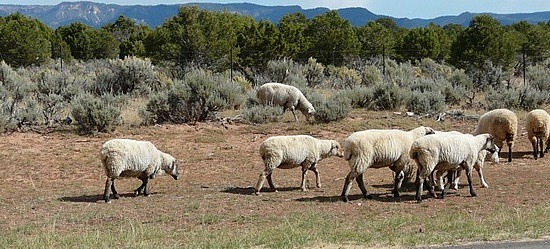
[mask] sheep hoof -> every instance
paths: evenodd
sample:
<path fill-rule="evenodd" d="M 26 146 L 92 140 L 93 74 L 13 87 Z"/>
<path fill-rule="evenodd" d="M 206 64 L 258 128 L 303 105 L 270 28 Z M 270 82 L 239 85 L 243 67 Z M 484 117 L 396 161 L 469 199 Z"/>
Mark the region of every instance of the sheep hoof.
<path fill-rule="evenodd" d="M 138 190 L 134 191 L 134 193 L 136 197 L 140 195 L 140 191 L 136 191 Z"/>
<path fill-rule="evenodd" d="M 477 194 L 475 193 L 471 193 L 472 198 L 473 197 L 477 197 Z"/>
<path fill-rule="evenodd" d="M 113 199 L 118 199 L 121 197 L 117 194 L 114 194 L 113 197 Z"/>
<path fill-rule="evenodd" d="M 347 203 L 348 201 L 349 203 L 349 200 L 347 196 L 342 196 L 342 201 Z"/>
<path fill-rule="evenodd" d="M 371 200 L 369 199 L 373 199 L 372 195 L 366 195 L 365 198 Z"/>

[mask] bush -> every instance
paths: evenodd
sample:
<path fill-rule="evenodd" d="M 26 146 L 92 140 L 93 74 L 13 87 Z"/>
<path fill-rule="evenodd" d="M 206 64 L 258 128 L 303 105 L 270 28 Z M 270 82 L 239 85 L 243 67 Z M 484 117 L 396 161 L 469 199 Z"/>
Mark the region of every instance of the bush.
<path fill-rule="evenodd" d="M 316 122 L 327 123 L 343 119 L 348 116 L 348 115 L 351 110 L 351 100 L 342 94 L 337 94 L 327 101 L 325 101 L 321 104 L 316 107 L 316 111 L 314 115 Z"/>
<path fill-rule="evenodd" d="M 71 104 L 72 108 L 71 114 L 76 122 L 76 125 L 79 131 L 83 133 L 110 132 L 121 122 L 120 111 L 119 105 L 117 103 L 117 99 L 111 95 L 105 95 L 98 97 L 94 97 L 93 95 L 86 93 L 76 97 Z"/>
<path fill-rule="evenodd" d="M 168 87 L 156 94 L 152 95 L 146 109 L 150 114 L 142 113 L 142 118 L 154 119 L 152 120 L 145 120 L 145 123 L 162 123 L 166 122 L 179 123 L 193 123 L 205 121 L 214 118 L 215 113 L 226 108 L 232 108 L 239 107 L 244 101 L 244 96 L 242 93 L 242 88 L 237 84 L 228 79 L 215 75 L 208 71 L 198 69 L 188 73 L 183 80 L 175 80 L 174 86 Z"/>
<path fill-rule="evenodd" d="M 429 91 L 425 92 L 417 91 L 412 91 L 410 96 L 408 100 L 407 109 L 408 111 L 413 112 L 419 114 L 430 114 L 437 113 L 441 112 L 445 110 L 445 96 L 439 92 L 435 91 L 436 92 Z"/>
<path fill-rule="evenodd" d="M 383 82 L 382 73 L 379 68 L 373 65 L 369 65 L 364 67 L 362 71 L 360 72 L 362 85 L 367 87 L 381 84 Z"/>
<path fill-rule="evenodd" d="M 37 99 L 41 107 L 44 120 L 46 124 L 56 120 L 61 120 L 66 115 L 62 115 L 62 111 L 69 105 L 70 100 L 74 98 L 81 90 L 79 87 L 74 84 L 75 80 L 69 75 L 58 71 L 54 71 L 46 69 L 40 73 L 40 78 L 38 79 L 37 92 Z"/>
<path fill-rule="evenodd" d="M 264 105 L 253 105 L 255 106 L 248 107 L 243 110 L 241 116 L 244 121 L 248 123 L 259 124 L 274 122 L 278 121 L 280 119 L 282 112 L 283 108 L 278 106 Z"/>
<path fill-rule="evenodd" d="M 511 89 L 501 88 L 497 90 L 492 89 L 487 92 L 485 97 L 487 104 L 487 109 L 491 110 L 492 109 L 504 108 L 511 109 L 515 109 L 519 106 L 520 92 L 515 89 Z"/>
<path fill-rule="evenodd" d="M 521 90 L 520 96 L 519 99 L 518 107 L 524 110 L 529 111 L 535 109 L 540 108 L 546 104 L 547 104 L 550 99 L 550 92 L 546 90 L 539 90 L 535 88 L 531 87 L 529 87 Z"/>
<path fill-rule="evenodd" d="M 350 104 L 352 108 L 364 108 L 371 109 L 373 106 L 374 92 L 374 88 L 358 87 L 358 88 L 340 91 L 338 94 L 344 95 L 346 97 L 350 100 Z"/>
<path fill-rule="evenodd" d="M 403 90 L 396 85 L 388 84 L 379 85 L 374 88 L 373 95 L 373 108 L 376 110 L 395 110 L 399 108 L 404 104 L 404 99 Z"/>
<path fill-rule="evenodd" d="M 345 67 L 337 67 L 330 65 L 327 69 L 329 76 L 328 82 L 329 88 L 338 89 L 352 89 L 361 84 L 361 78 L 357 72 L 353 69 L 348 68 L 344 66 Z"/>
<path fill-rule="evenodd" d="M 36 123 L 38 119 L 39 113 L 36 103 L 32 98 L 33 93 L 36 87 L 31 81 L 29 77 L 24 77 L 22 76 L 3 61 L 0 64 L 0 131 L 5 132 L 13 131 L 21 126 Z"/>

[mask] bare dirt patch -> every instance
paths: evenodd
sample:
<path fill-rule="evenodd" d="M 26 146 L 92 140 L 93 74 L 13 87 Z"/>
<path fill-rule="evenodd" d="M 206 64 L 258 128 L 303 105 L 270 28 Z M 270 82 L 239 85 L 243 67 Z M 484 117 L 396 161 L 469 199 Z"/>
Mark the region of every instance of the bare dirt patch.
<path fill-rule="evenodd" d="M 301 210 L 316 210 L 336 216 L 346 217 L 367 214 L 381 218 L 408 213 L 431 214 L 448 209 L 482 215 L 501 207 L 532 207 L 548 201 L 550 194 L 547 190 L 550 156 L 534 161 L 530 143 L 524 135 L 523 115 L 519 115 L 520 123 L 512 163 L 506 162 L 507 154 L 503 151 L 500 164 L 486 163 L 484 170 L 489 188 L 481 188 L 477 174 L 473 178 L 478 197 L 470 197 L 463 177 L 459 191 L 451 191 L 445 200 L 426 197 L 423 205 L 414 202 L 414 188 L 410 186 L 401 190 L 403 197 L 395 198 L 391 195 L 392 179 L 390 169 L 369 169 L 365 174 L 367 189 L 375 197 L 371 200 L 363 200 L 355 182 L 350 193 L 350 203 L 343 203 L 340 198 L 345 176 L 348 172 L 347 162 L 340 158 L 327 158 L 319 163 L 323 188 L 315 188 L 314 174 L 308 174 L 309 192 L 299 190 L 300 169 L 276 170 L 272 176 L 280 192 L 272 193 L 265 185 L 260 196 L 253 195 L 253 188 L 263 167 L 258 151 L 260 143 L 271 135 L 307 134 L 342 141 L 354 131 L 371 128 L 397 128 L 408 129 L 421 125 L 432 126 L 437 129 L 471 132 L 475 126 L 476 121 L 447 119 L 441 123 L 430 119 L 407 118 L 391 113 L 354 111 L 347 120 L 326 125 L 297 124 L 286 119 L 280 123 L 261 125 L 231 124 L 224 126 L 215 123 L 194 125 L 167 125 L 121 130 L 114 133 L 88 137 L 58 132 L 45 135 L 34 133 L 17 133 L 0 136 L 0 171 L 4 173 L 0 185 L 0 226 L 5 231 L 31 225 L 59 231 L 85 231 L 114 223 L 126 216 L 131 216 L 145 223 L 163 226 L 189 228 L 209 222 L 218 227 L 239 227 L 254 225 L 253 217 L 281 216 Z M 105 205 L 102 199 L 105 176 L 98 157 L 98 151 L 103 142 L 112 138 L 132 138 L 152 141 L 160 149 L 181 159 L 182 177 L 178 182 L 165 175 L 150 181 L 151 197 L 133 197 L 133 191 L 141 182 L 136 179 L 121 179 L 116 182 L 122 198 Z M 159 212 L 173 215 L 158 216 Z"/>

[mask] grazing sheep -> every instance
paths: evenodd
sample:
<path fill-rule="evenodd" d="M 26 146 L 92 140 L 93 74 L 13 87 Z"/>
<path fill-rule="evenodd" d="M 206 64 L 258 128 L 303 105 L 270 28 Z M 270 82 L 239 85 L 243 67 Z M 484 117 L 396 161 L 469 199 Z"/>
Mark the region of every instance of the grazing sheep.
<path fill-rule="evenodd" d="M 118 199 L 119 197 L 114 184 L 114 180 L 119 177 L 136 177 L 142 180 L 142 185 L 135 190 L 137 196 L 143 191 L 145 196 L 149 195 L 147 184 L 149 179 L 153 179 L 156 175 L 160 175 L 164 171 L 172 176 L 176 181 L 179 177 L 178 166 L 178 161 L 172 156 L 166 153 L 159 151 L 151 142 L 126 139 L 113 139 L 104 143 L 100 151 L 101 161 L 106 173 L 107 179 L 105 185 L 104 198 L 105 202 L 109 202 L 110 190 L 112 190 L 113 198 Z"/>
<path fill-rule="evenodd" d="M 496 151 L 497 148 L 494 143 L 494 137 L 490 134 L 485 133 L 475 136 L 468 134 L 458 135 L 438 134 L 422 137 L 416 140 L 412 145 L 410 152 L 410 156 L 417 164 L 417 170 L 416 187 L 417 185 L 416 200 L 419 202 L 423 201 L 421 196 L 424 184 L 426 185 L 431 195 L 435 197 L 435 193 L 427 178 L 433 175 L 434 170 L 443 172 L 462 168 L 466 170 L 471 195 L 476 196 L 472 183 L 471 175 L 473 166 L 477 162 L 480 150 L 487 150 L 492 153 Z M 442 192 L 442 198 L 445 198 L 445 193 L 452 181 L 452 174 L 448 174 L 448 181 Z"/>
<path fill-rule="evenodd" d="M 313 105 L 309 102 L 300 90 L 296 87 L 279 83 L 266 83 L 258 88 L 256 95 L 260 103 L 265 105 L 268 104 L 275 105 L 283 107 L 283 115 L 287 108 L 291 110 L 294 116 L 295 121 L 298 122 L 298 119 L 295 112 L 296 109 L 300 110 L 308 121 L 315 112 Z"/>
<path fill-rule="evenodd" d="M 536 161 L 538 154 L 542 159 L 544 156 L 544 152 L 548 152 L 548 145 L 550 145 L 548 142 L 550 135 L 550 115 L 544 110 L 540 109 L 536 109 L 528 113 L 526 119 L 526 126 L 528 137 L 533 147 L 533 154 Z"/>
<path fill-rule="evenodd" d="M 368 130 L 356 132 L 350 135 L 344 142 L 344 158 L 349 162 L 350 170 L 346 178 L 341 196 L 344 202 L 348 202 L 348 195 L 351 188 L 351 183 L 355 178 L 363 195 L 366 199 L 372 199 L 368 193 L 364 184 L 363 173 L 369 168 L 377 168 L 388 167 L 395 172 L 393 193 L 395 197 L 399 196 L 398 190 L 402 183 L 405 174 L 403 170 L 410 161 L 409 154 L 410 147 L 415 140 L 426 135 L 435 133 L 432 128 L 422 126 L 409 131 L 395 130 Z"/>
<path fill-rule="evenodd" d="M 255 193 L 258 195 L 266 178 L 267 179 L 272 191 L 277 192 L 271 176 L 274 168 L 289 169 L 301 166 L 302 170 L 302 178 L 301 187 L 302 191 L 306 191 L 305 178 L 308 170 L 312 170 L 315 174 L 317 187 L 321 187 L 319 172 L 317 168 L 317 163 L 323 159 L 332 156 L 337 156 L 342 157 L 341 146 L 336 140 L 322 140 L 306 135 L 297 135 L 293 136 L 274 136 L 267 139 L 260 145 L 260 153 L 264 163 L 265 169 L 260 175 L 259 179 L 255 187 Z"/>
<path fill-rule="evenodd" d="M 479 120 L 476 128 L 472 135 L 476 135 L 484 133 L 488 133 L 494 136 L 495 140 L 495 144 L 499 147 L 499 153 L 503 146 L 503 141 L 506 141 L 509 150 L 508 157 L 508 162 L 512 162 L 512 149 L 514 144 L 514 140 L 517 133 L 517 128 L 518 124 L 517 117 L 515 113 L 507 109 L 496 109 L 486 113 L 481 116 Z"/>
<path fill-rule="evenodd" d="M 474 163 L 474 168 L 478 173 L 482 187 L 488 188 L 488 184 L 486 182 L 484 178 L 483 171 L 483 167 L 488 151 L 486 150 L 481 150 L 479 153 L 478 158 L 475 164 Z M 444 186 L 443 181 L 446 172 L 437 171 L 436 176 L 437 181 L 435 181 L 435 185 L 440 189 L 438 190 L 443 190 Z M 453 177 L 454 179 L 450 188 L 453 189 L 458 190 L 459 178 L 462 171 L 458 170 L 459 171 L 453 171 L 454 175 Z M 491 161 L 495 163 L 499 163 L 498 148 L 495 152 L 491 154 Z M 436 134 L 462 135 L 463 133 L 457 131 L 453 131 L 445 132 L 436 131 L 435 135 Z"/>

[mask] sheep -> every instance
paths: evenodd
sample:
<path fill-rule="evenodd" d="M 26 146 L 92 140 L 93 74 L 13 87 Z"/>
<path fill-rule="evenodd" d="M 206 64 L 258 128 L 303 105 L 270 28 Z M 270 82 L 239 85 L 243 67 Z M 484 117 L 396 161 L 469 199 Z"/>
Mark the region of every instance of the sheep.
<path fill-rule="evenodd" d="M 302 170 L 302 176 L 301 187 L 302 191 L 307 191 L 305 180 L 306 175 L 308 170 L 312 170 L 315 174 L 317 187 L 321 187 L 319 172 L 317 168 L 317 163 L 323 159 L 332 156 L 343 157 L 340 144 L 335 140 L 326 140 L 318 139 L 308 135 L 296 135 L 292 136 L 275 136 L 267 138 L 260 146 L 260 154 L 264 163 L 265 168 L 261 174 L 255 188 L 255 194 L 258 196 L 266 177 L 272 191 L 277 192 L 271 176 L 274 168 L 289 169 L 301 166 Z"/>
<path fill-rule="evenodd" d="M 489 187 L 484 178 L 483 171 L 483 167 L 488 151 L 486 150 L 481 150 L 479 153 L 478 158 L 474 165 L 474 168 L 478 173 L 482 187 L 487 188 Z M 442 191 L 444 186 L 443 181 L 446 172 L 437 171 L 436 176 L 437 181 L 435 181 L 436 186 Z M 453 189 L 458 190 L 459 178 L 461 174 L 461 170 L 457 171 L 454 171 L 455 175 L 453 177 L 454 179 L 450 188 Z M 497 146 L 497 152 L 491 154 L 491 161 L 495 163 L 499 163 L 498 150 Z M 444 132 L 436 131 L 435 134 L 447 134 L 451 135 L 453 134 L 458 135 L 462 135 L 463 133 L 456 131 L 452 131 Z"/>
<path fill-rule="evenodd" d="M 405 131 L 393 129 L 385 130 L 366 130 L 353 133 L 344 141 L 344 159 L 348 162 L 350 169 L 345 181 L 341 196 L 343 201 L 348 202 L 348 195 L 351 188 L 351 183 L 355 178 L 364 198 L 369 199 L 373 199 L 368 193 L 364 184 L 363 173 L 369 168 L 377 168 L 388 167 L 395 172 L 393 193 L 395 197 L 399 197 L 398 189 L 400 188 L 405 174 L 403 170 L 410 161 L 409 154 L 410 147 L 415 140 L 426 135 L 435 133 L 432 128 L 422 126 L 409 131 Z"/>
<path fill-rule="evenodd" d="M 431 185 L 427 180 L 428 176 L 433 176 L 434 170 L 443 172 L 462 168 L 466 170 L 471 196 L 477 196 L 473 188 L 471 176 L 473 166 L 477 160 L 481 150 L 487 150 L 492 153 L 498 150 L 494 142 L 495 138 L 491 134 L 485 133 L 474 136 L 470 134 L 457 135 L 453 134 L 438 134 L 422 137 L 416 140 L 412 145 L 410 151 L 410 158 L 414 160 L 417 164 L 417 168 L 416 187 L 417 187 L 416 198 L 417 202 L 422 202 L 422 197 L 423 185 L 426 184 L 431 196 L 436 197 L 435 193 Z M 440 196 L 443 198 L 452 180 L 451 174 L 448 174 L 448 181 Z"/>
<path fill-rule="evenodd" d="M 549 151 L 547 146 L 545 150 L 543 150 L 545 143 L 548 147 L 550 143 L 548 142 L 550 135 L 550 116 L 545 110 L 539 109 L 535 109 L 527 114 L 526 121 L 526 127 L 529 139 L 533 147 L 533 153 L 535 161 L 539 154 L 542 159 L 544 156 L 544 152 Z M 540 150 L 538 149 L 540 144 Z"/>
<path fill-rule="evenodd" d="M 256 95 L 260 103 L 265 105 L 270 104 L 283 107 L 283 115 L 287 108 L 291 110 L 293 114 L 295 121 L 298 122 L 298 119 L 295 112 L 296 109 L 300 110 L 308 121 L 314 114 L 315 110 L 313 106 L 306 98 L 300 90 L 296 87 L 279 83 L 266 83 L 259 87 L 256 93 Z"/>
<path fill-rule="evenodd" d="M 507 109 L 496 109 L 486 113 L 481 116 L 479 120 L 476 128 L 473 133 L 473 135 L 476 135 L 484 133 L 488 133 L 494 136 L 495 140 L 495 144 L 499 147 L 499 153 L 503 146 L 503 141 L 506 141 L 509 150 L 508 157 L 508 162 L 512 162 L 512 149 L 514 144 L 514 140 L 517 133 L 517 128 L 518 124 L 517 117 L 515 113 Z"/>
<path fill-rule="evenodd" d="M 142 185 L 135 190 L 136 195 L 140 195 L 142 190 L 145 197 L 149 195 L 147 187 L 148 180 L 155 178 L 156 175 L 160 175 L 164 171 L 172 176 L 176 181 L 179 177 L 178 167 L 179 165 L 178 160 L 166 153 L 159 151 L 151 142 L 126 139 L 113 139 L 104 143 L 100 150 L 101 161 L 107 177 L 103 198 L 106 202 L 110 202 L 110 190 L 112 190 L 114 200 L 120 198 L 114 186 L 114 179 L 121 177 L 136 177 L 142 181 Z"/>

